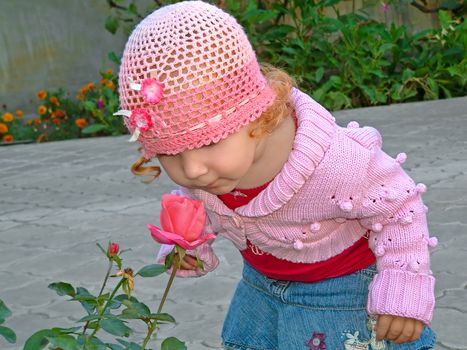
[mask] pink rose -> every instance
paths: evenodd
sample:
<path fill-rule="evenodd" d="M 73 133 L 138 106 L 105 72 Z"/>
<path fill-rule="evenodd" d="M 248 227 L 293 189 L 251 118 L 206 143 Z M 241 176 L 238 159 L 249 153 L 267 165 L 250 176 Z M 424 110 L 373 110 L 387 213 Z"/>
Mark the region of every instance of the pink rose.
<path fill-rule="evenodd" d="M 193 249 L 210 239 L 216 238 L 214 234 L 207 234 L 200 238 L 205 225 L 206 217 L 203 202 L 172 194 L 164 194 L 162 197 L 162 209 L 160 215 L 160 222 L 163 230 L 149 223 L 147 226 L 151 233 L 153 239 L 162 244 L 174 244 L 178 245 L 184 249 Z"/>
<path fill-rule="evenodd" d="M 141 94 L 142 94 L 145 101 L 151 104 L 157 104 L 163 97 L 163 93 L 164 85 L 157 80 L 158 79 L 149 78 L 144 80 L 143 81 L 141 87 Z"/>
<path fill-rule="evenodd" d="M 111 257 L 117 254 L 118 254 L 119 250 L 119 244 L 117 243 L 111 242 L 109 245 L 108 252 L 108 256 Z"/>
<path fill-rule="evenodd" d="M 142 132 L 149 130 L 153 125 L 153 123 L 150 114 L 143 108 L 140 108 L 133 110 L 130 116 L 130 122 L 133 127 L 137 128 Z"/>

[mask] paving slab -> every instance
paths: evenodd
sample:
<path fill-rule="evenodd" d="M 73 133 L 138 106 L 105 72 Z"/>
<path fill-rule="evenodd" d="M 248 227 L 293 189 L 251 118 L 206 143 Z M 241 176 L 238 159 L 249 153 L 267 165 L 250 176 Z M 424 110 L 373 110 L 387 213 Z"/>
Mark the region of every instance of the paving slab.
<path fill-rule="evenodd" d="M 0 296 L 14 313 L 5 323 L 18 334 L 18 343 L 11 345 L 0 339 L 0 349 L 11 350 L 21 349 L 26 338 L 39 329 L 55 326 L 72 326 L 84 314 L 78 304 L 70 303 L 46 287 L 49 283 L 60 280 L 83 286 L 96 294 L 106 270 L 106 261 L 100 257 L 96 243 L 106 244 L 109 240 L 118 241 L 122 248 L 132 248 L 124 256 L 124 264 L 135 269 L 153 262 L 159 246 L 150 238 L 145 225 L 151 223 L 158 224 L 161 195 L 175 187 L 166 175 L 149 185 L 142 183 L 142 179 L 131 174 L 129 167 L 138 158 L 137 145 L 128 143 L 128 136 L 120 136 L 0 147 Z M 383 136 L 385 152 L 394 157 L 401 152 L 409 154 L 404 169 L 417 181 L 429 186 L 423 200 L 430 209 L 428 216 L 431 234 L 439 237 L 440 244 L 432 253 L 432 270 L 437 278 L 436 291 L 437 303 L 432 327 L 438 334 L 437 350 L 467 350 L 467 264 L 467 97 L 460 98 L 340 111 L 334 113 L 339 124 L 344 126 L 352 120 L 377 128 Z M 221 263 L 217 270 L 201 278 L 176 279 L 164 309 L 177 319 L 176 325 L 163 325 L 154 346 L 158 347 L 163 337 L 176 336 L 185 341 L 189 350 L 220 349 L 220 332 L 230 299 L 241 274 L 241 257 L 230 242 L 221 238 L 213 245 Z M 164 275 L 154 279 L 139 279 L 136 284 L 135 295 L 155 310 L 162 295 L 169 276 Z M 136 326 L 136 337 L 144 337 L 144 328 Z"/>

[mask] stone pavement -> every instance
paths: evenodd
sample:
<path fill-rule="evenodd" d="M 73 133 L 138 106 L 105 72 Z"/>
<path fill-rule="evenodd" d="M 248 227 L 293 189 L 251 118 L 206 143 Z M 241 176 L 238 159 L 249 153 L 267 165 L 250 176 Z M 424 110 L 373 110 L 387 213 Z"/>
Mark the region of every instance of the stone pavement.
<path fill-rule="evenodd" d="M 146 222 L 158 224 L 161 194 L 174 187 L 166 176 L 150 185 L 144 184 L 130 173 L 129 167 L 137 157 L 136 145 L 127 143 L 128 136 L 0 147 L 0 296 L 14 313 L 5 323 L 18 333 L 17 345 L 10 345 L 0 338 L 0 349 L 20 349 L 28 335 L 42 328 L 71 325 L 84 314 L 80 306 L 66 301 L 47 288 L 52 281 L 68 281 L 97 293 L 107 265 L 94 243 L 99 242 L 104 245 L 109 239 L 133 250 L 124 254 L 124 264 L 136 269 L 153 261 L 157 248 L 145 226 Z M 404 168 L 418 182 L 424 182 L 429 188 L 423 199 L 430 208 L 429 217 L 431 234 L 439 237 L 440 244 L 432 253 L 432 268 L 437 279 L 436 289 L 437 303 L 433 325 L 438 334 L 437 349 L 467 349 L 467 136 L 467 97 L 448 100 L 341 111 L 335 114 L 341 126 L 351 120 L 378 128 L 383 135 L 385 151 L 392 156 L 403 151 L 409 156 Z M 220 238 L 214 246 L 221 261 L 219 268 L 208 276 L 196 279 L 176 279 L 164 309 L 177 319 L 178 324 L 161 326 L 160 337 L 175 335 L 186 341 L 189 350 L 219 349 L 222 321 L 235 286 L 240 277 L 241 263 L 240 255 L 229 242 Z M 137 279 L 135 295 L 156 310 L 167 280 L 167 275 L 153 279 Z M 144 329 L 138 329 L 138 336 L 142 336 Z"/>

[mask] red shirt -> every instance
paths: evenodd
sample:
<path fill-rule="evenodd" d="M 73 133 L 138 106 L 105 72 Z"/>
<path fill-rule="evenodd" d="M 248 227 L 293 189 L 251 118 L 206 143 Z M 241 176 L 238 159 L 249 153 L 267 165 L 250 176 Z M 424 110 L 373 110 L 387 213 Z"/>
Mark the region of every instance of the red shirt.
<path fill-rule="evenodd" d="M 326 279 L 350 274 L 368 266 L 376 261 L 373 252 L 369 249 L 367 235 L 365 235 L 353 245 L 337 255 L 327 260 L 314 263 L 296 263 L 277 258 L 253 245 L 247 239 L 247 249 L 241 251 L 243 258 L 254 268 L 268 277 L 275 279 L 282 280 L 306 282 L 315 282 Z M 267 183 L 259 187 L 251 189 L 237 189 L 227 194 L 219 195 L 218 198 L 228 207 L 232 210 L 246 204 L 260 193 L 269 184 Z"/>

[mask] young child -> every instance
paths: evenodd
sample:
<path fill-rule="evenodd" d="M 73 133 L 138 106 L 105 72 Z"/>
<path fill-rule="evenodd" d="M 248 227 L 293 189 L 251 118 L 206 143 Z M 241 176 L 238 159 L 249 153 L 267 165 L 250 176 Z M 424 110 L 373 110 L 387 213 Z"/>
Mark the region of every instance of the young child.
<path fill-rule="evenodd" d="M 213 232 L 232 241 L 244 259 L 243 277 L 237 288 L 224 324 L 222 335 L 225 348 L 266 350 L 331 349 L 427 349 L 434 347 L 435 335 L 429 327 L 434 307 L 434 278 L 429 268 L 429 247 L 436 245 L 436 239 L 429 236 L 421 195 L 426 189 L 423 184 L 415 184 L 400 167 L 406 157 L 402 152 L 394 159 L 383 152 L 381 136 L 375 129 L 352 122 L 345 128 L 338 126 L 329 112 L 306 94 L 292 86 L 292 80 L 284 72 L 269 66 L 260 66 L 243 30 L 233 17 L 216 7 L 200 1 L 188 1 L 160 8 L 142 21 L 131 34 L 123 55 L 119 78 L 122 110 L 115 114 L 123 115 L 133 139 L 141 144 L 142 157 L 131 166 L 134 174 L 158 176 L 162 169 L 143 165 L 156 158 L 170 178 L 181 187 L 175 192 L 204 202 L 208 217 L 205 233 Z M 207 242 L 185 257 L 179 275 L 184 276 L 200 276 L 215 269 L 219 262 Z M 163 246 L 158 258 L 161 263 L 172 246 Z M 204 270 L 197 268 L 196 255 L 204 262 Z"/>

